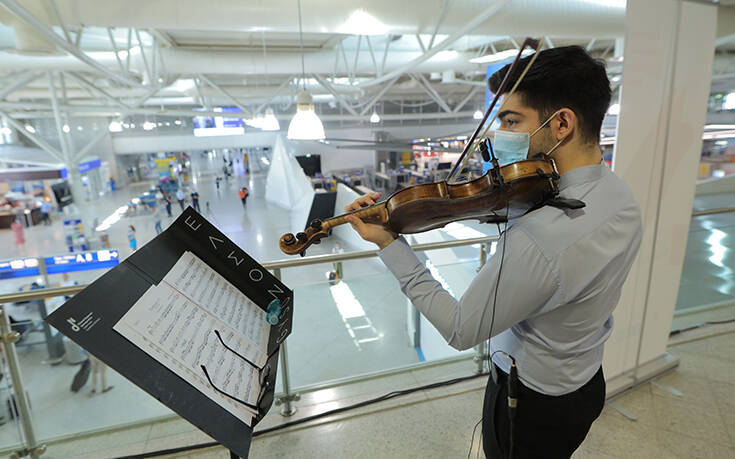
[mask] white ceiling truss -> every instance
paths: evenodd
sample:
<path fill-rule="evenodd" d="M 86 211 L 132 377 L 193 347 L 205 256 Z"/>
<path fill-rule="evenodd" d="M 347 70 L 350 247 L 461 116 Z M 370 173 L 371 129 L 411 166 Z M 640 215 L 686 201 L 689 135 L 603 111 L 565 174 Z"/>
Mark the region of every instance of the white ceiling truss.
<path fill-rule="evenodd" d="M 118 7 L 92 0 L 0 0 L 0 115 L 18 119 L 52 118 L 63 124 L 65 117 L 180 117 L 218 114 L 215 107 L 236 106 L 249 118 L 271 106 L 284 122 L 292 116 L 297 93 L 304 85 L 314 96 L 317 111 L 326 123 L 367 123 L 374 109 L 385 123 L 434 119 L 468 120 L 484 103 L 485 65 L 471 63 L 469 59 L 517 48 L 522 35 L 545 32 L 544 47 L 579 44 L 595 56 L 607 60 L 610 74 L 620 73 L 621 65 L 615 54 L 624 32 L 624 1 L 462 0 L 406 0 L 401 7 L 395 0 L 376 0 L 370 8 L 325 0 L 305 1 L 304 62 L 306 74 L 301 76 L 301 54 L 296 26 L 295 1 L 277 0 L 251 8 L 246 15 L 226 9 L 243 9 L 248 2 L 223 2 L 205 7 L 195 0 L 129 1 Z M 731 81 L 735 68 L 729 54 L 735 47 L 731 34 L 719 38 L 715 81 Z M 538 18 L 529 18 L 517 12 L 531 6 L 538 8 Z M 292 8 L 294 14 L 273 15 Z M 359 12 L 360 22 L 349 24 Z"/>

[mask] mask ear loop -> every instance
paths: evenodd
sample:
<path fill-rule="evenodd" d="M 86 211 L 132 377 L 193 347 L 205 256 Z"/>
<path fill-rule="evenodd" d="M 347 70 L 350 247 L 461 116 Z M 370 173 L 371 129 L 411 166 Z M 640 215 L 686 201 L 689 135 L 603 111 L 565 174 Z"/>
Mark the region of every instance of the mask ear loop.
<path fill-rule="evenodd" d="M 529 138 L 531 137 L 543 128 L 544 128 L 546 124 L 550 122 L 555 116 L 561 112 L 561 108 L 555 112 L 543 123 L 532 133 L 530 134 Z M 547 153 L 544 153 L 548 156 L 551 156 L 552 152 L 557 149 L 566 138 L 566 137 L 557 142 Z"/>

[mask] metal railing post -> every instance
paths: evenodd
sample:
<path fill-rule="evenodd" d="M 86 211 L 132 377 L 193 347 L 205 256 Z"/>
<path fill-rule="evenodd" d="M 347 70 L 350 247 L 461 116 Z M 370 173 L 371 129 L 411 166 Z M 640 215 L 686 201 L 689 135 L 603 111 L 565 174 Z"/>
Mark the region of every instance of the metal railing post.
<path fill-rule="evenodd" d="M 46 445 L 38 445 L 36 438 L 29 407 L 21 374 L 17 355 L 15 347 L 15 342 L 19 340 L 20 336 L 18 332 L 12 330 L 6 311 L 4 306 L 0 306 L 0 322 L 1 332 L 0 336 L 4 352 L 6 357 L 12 383 L 15 402 L 15 412 L 20 418 L 26 448 L 22 451 L 14 453 L 11 457 L 29 456 L 36 459 L 46 451 Z M 11 412 L 13 407 L 11 402 Z"/>
<path fill-rule="evenodd" d="M 489 349 L 489 341 L 484 341 L 474 347 L 475 353 L 473 360 L 476 364 L 475 374 L 481 374 L 485 372 L 485 363 L 488 358 L 486 349 Z M 487 256 L 487 248 L 486 243 L 480 243 L 480 263 L 477 272 L 481 270 L 486 262 Z"/>
<path fill-rule="evenodd" d="M 275 402 L 276 405 L 283 405 L 280 414 L 286 418 L 296 413 L 296 408 L 291 402 L 300 400 L 300 393 L 291 394 L 288 363 L 287 344 L 287 339 L 281 343 L 279 351 L 279 357 L 281 369 L 281 376 L 283 395 L 277 398 Z M 281 280 L 281 272 L 280 268 L 277 268 L 273 271 L 276 278 Z"/>

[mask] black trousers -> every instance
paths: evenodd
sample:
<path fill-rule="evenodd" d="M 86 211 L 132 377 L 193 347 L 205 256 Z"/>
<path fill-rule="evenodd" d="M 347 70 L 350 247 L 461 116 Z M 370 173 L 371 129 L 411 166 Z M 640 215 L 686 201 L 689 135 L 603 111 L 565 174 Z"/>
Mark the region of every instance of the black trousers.
<path fill-rule="evenodd" d="M 569 458 L 585 438 L 593 422 L 600 414 L 603 408 L 605 399 L 605 382 L 601 367 L 590 381 L 574 392 L 560 396 L 545 395 L 530 389 L 519 382 L 519 393 L 514 424 L 514 446 L 513 459 L 542 458 L 546 459 Z M 483 410 L 483 446 L 485 454 L 488 459 L 508 458 L 510 439 L 510 425 L 507 396 L 507 374 L 495 366 L 497 380 L 490 376 L 485 394 Z"/>

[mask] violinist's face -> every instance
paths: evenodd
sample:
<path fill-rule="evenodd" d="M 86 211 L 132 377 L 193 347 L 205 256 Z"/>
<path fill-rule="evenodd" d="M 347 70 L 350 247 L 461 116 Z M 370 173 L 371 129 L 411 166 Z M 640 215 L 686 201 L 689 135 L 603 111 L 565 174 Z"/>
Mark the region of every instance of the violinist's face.
<path fill-rule="evenodd" d="M 538 111 L 524 104 L 522 94 L 515 93 L 508 98 L 499 114 L 498 118 L 500 125 L 499 129 L 507 131 L 532 133 L 537 130 L 546 119 L 540 119 Z M 529 155 L 532 155 L 543 152 L 547 152 L 553 148 L 556 143 L 552 136 L 550 125 L 552 123 L 547 123 L 545 127 L 540 130 L 530 137 Z"/>

